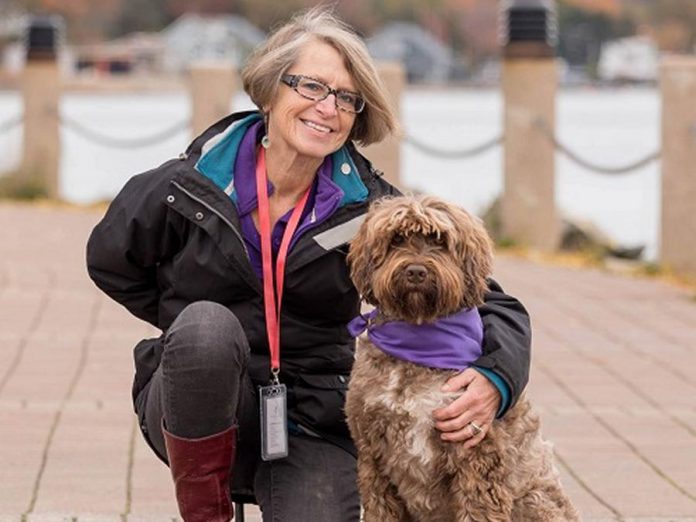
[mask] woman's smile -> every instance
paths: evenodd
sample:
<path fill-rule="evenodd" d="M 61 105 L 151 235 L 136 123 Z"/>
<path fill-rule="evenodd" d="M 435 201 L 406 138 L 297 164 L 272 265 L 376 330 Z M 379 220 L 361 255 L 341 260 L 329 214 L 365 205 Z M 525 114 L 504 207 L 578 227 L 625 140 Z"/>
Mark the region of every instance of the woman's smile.
<path fill-rule="evenodd" d="M 327 134 L 334 131 L 330 127 L 321 124 L 310 120 L 301 119 L 302 122 L 308 127 L 318 132 L 323 134 Z"/>

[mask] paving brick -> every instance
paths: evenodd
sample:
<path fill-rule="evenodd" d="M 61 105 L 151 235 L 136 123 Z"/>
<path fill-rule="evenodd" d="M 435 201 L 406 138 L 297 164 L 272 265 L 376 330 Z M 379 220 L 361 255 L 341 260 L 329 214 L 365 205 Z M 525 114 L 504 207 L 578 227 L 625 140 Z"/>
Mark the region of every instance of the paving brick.
<path fill-rule="evenodd" d="M 80 512 L 80 508 L 87 509 L 94 514 L 105 515 L 124 512 L 126 504 L 126 481 L 128 462 L 129 438 L 133 416 L 125 410 L 100 409 L 91 411 L 67 408 L 63 410 L 49 450 L 46 467 L 39 491 L 36 510 L 47 512 Z"/>
<path fill-rule="evenodd" d="M 83 512 L 78 510 L 73 512 L 58 513 L 54 512 L 45 513 L 39 512 L 33 513 L 27 517 L 27 522 L 122 522 L 121 516 L 115 515 L 106 515 L 94 514 L 87 511 Z"/>
<path fill-rule="evenodd" d="M 0 398 L 1 396 L 3 383 L 8 379 L 14 367 L 18 356 L 21 356 L 21 352 L 23 348 L 23 341 L 21 335 L 14 335 L 4 333 L 6 334 L 0 334 Z"/>
<path fill-rule="evenodd" d="M 9 410 L 2 408 L 0 412 L 0 465 L 0 513 L 7 514 L 21 514 L 29 507 L 35 483 L 41 464 L 44 449 L 54 416 L 50 413 L 21 409 Z"/>
<path fill-rule="evenodd" d="M 696 522 L 696 517 L 689 517 L 673 516 L 671 517 L 656 517 L 638 518 L 632 517 L 624 519 L 627 522 Z"/>
<path fill-rule="evenodd" d="M 612 511 L 604 505 L 589 492 L 584 485 L 577 481 L 569 472 L 566 466 L 557 461 L 557 467 L 559 468 L 561 483 L 569 497 L 585 521 L 588 517 L 612 517 Z"/>
<path fill-rule="evenodd" d="M 141 435 L 137 434 L 134 457 L 134 463 L 132 477 L 132 497 L 131 512 L 135 516 L 153 516 L 160 513 L 177 513 L 176 501 L 174 495 L 174 487 L 168 467 L 160 461 L 146 444 Z"/>
<path fill-rule="evenodd" d="M 30 337 L 24 348 L 22 359 L 3 390 L 3 397 L 8 398 L 32 399 L 39 400 L 54 400 L 63 397 L 67 391 L 78 367 L 82 345 L 82 340 L 71 338 L 50 337 L 37 334 Z"/>
<path fill-rule="evenodd" d="M 45 290 L 30 292 L 25 289 L 15 288 L 5 288 L 0 293 L 0 309 L 2 312 L 0 315 L 0 331 L 5 332 L 10 332 L 20 336 L 29 332 L 37 316 L 42 309 Z"/>
<path fill-rule="evenodd" d="M 137 515 L 128 515 L 128 522 L 174 522 L 174 521 L 178 522 L 182 519 L 178 517 L 178 513 L 169 513 L 171 514 L 159 515 L 143 515 L 145 516 Z"/>

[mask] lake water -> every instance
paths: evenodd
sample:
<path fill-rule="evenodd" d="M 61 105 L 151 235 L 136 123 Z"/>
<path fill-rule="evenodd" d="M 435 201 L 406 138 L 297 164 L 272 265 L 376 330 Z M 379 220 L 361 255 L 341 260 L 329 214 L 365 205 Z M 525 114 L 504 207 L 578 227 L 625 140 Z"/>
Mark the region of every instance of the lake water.
<path fill-rule="evenodd" d="M 660 145 L 660 115 L 659 92 L 647 89 L 561 91 L 557 101 L 557 134 L 561 141 L 582 157 L 602 165 L 624 165 L 654 152 Z M 658 244 L 660 192 L 660 164 L 656 162 L 628 174 L 609 176 L 586 171 L 558 153 L 556 160 L 556 201 L 563 215 L 576 220 L 591 222 L 613 240 L 623 245 L 646 245 L 646 259 L 655 259 Z M 466 149 L 500 135 L 502 127 L 502 99 L 498 90 L 413 90 L 405 93 L 402 103 L 402 125 L 405 133 L 421 141 L 443 149 Z M 60 194 L 67 201 L 84 204 L 113 197 L 129 177 L 161 163 L 184 150 L 190 139 L 188 132 L 181 132 L 159 144 L 137 149 L 116 149 L 95 144 L 63 126 L 61 136 L 63 151 L 60 168 Z M 115 138 L 135 138 L 155 134 L 190 115 L 189 100 L 185 93 L 160 94 L 66 94 L 61 101 L 60 113 L 89 128 Z M 423 153 L 405 143 L 402 147 L 402 177 L 405 186 L 446 197 L 479 214 L 503 190 L 502 153 L 500 146 L 470 159 L 444 160 Z M 22 136 L 21 127 L 0 134 L 0 172 L 15 168 L 19 162 Z M 16 93 L 0 92 L 0 126 L 21 112 L 21 100 Z M 237 95 L 231 105 L 237 109 L 252 107 L 245 95 Z"/>

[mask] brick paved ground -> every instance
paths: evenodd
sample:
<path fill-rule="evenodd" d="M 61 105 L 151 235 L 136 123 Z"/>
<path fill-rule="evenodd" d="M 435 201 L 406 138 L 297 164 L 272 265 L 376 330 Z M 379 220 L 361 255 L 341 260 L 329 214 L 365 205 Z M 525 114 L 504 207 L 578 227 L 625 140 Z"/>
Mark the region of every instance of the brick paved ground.
<path fill-rule="evenodd" d="M 83 260 L 85 238 L 101 213 L 95 211 L 33 207 L 0 203 L 0 522 L 120 521 L 171 521 L 177 517 L 167 469 L 156 460 L 137 433 L 129 397 L 132 372 L 131 346 L 153 331 L 98 293 L 86 277 Z M 658 282 L 633 279 L 594 271 L 552 267 L 502 257 L 497 264 L 497 279 L 529 306 L 534 320 L 534 357 L 530 393 L 542 414 L 544 431 L 555 444 L 564 482 L 587 521 L 696 521 L 696 303 L 687 293 Z M 258 511 L 248 510 L 247 520 L 259 521 Z"/>

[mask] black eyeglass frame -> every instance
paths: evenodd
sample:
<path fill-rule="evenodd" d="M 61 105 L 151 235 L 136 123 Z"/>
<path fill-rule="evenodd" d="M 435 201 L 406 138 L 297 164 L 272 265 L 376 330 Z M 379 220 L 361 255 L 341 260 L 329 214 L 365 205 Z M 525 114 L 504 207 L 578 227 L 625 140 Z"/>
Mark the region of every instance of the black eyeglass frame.
<path fill-rule="evenodd" d="M 357 114 L 363 111 L 366 103 L 364 99 L 356 92 L 338 89 L 334 89 L 322 81 L 312 77 L 304 75 L 289 74 L 285 74 L 280 77 L 282 82 L 292 88 L 302 97 L 314 101 L 322 101 L 332 94 L 334 95 L 336 107 L 342 111 Z M 326 94 L 322 97 L 311 97 L 299 92 L 298 88 L 299 82 L 304 79 L 310 80 L 326 88 Z M 361 108 L 354 110 L 350 110 L 339 105 L 338 102 L 338 98 L 340 94 L 349 94 L 355 96 Z"/>

